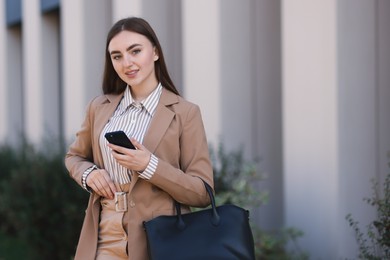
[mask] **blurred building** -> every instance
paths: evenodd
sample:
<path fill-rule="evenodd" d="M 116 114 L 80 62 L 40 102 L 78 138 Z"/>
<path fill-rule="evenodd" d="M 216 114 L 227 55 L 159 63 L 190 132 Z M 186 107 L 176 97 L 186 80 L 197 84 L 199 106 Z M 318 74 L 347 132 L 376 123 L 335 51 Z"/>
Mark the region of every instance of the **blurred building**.
<path fill-rule="evenodd" d="M 390 46 L 390 0 L 129 0 L 0 0 L 0 142 L 16 143 L 23 132 L 31 142 L 38 143 L 47 136 L 59 136 L 69 143 L 82 122 L 87 102 L 101 92 L 101 84 L 106 33 L 116 20 L 129 16 L 145 17 L 155 29 L 161 41 L 172 77 L 184 97 L 200 105 L 210 143 L 217 144 L 221 141 L 230 151 L 243 147 L 248 158 L 262 158 L 259 166 L 269 177 L 258 188 L 271 191 L 269 204 L 253 211 L 254 218 L 266 230 L 290 225 L 304 231 L 304 237 L 299 241 L 302 248 L 310 253 L 311 259 L 339 259 L 355 257 L 357 252 L 354 234 L 344 217 L 350 212 L 364 227 L 376 214 L 362 199 L 372 194 L 370 179 L 374 177 L 382 181 L 388 172 L 386 154 L 390 147 Z"/>

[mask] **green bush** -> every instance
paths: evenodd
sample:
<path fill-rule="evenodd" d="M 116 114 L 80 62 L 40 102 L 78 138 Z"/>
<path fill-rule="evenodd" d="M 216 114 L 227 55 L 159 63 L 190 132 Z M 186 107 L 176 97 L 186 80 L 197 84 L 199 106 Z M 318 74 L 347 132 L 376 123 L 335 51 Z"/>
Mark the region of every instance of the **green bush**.
<path fill-rule="evenodd" d="M 257 166 L 258 162 L 256 160 L 250 161 L 245 161 L 242 150 L 227 152 L 221 143 L 216 150 L 211 147 L 210 150 L 214 169 L 214 177 L 215 199 L 217 205 L 228 204 L 234 204 L 251 210 L 267 203 L 269 194 L 267 191 L 260 191 L 256 189 L 256 185 L 267 177 L 263 173 L 258 171 Z M 291 259 L 301 260 L 308 259 L 307 253 L 301 251 L 296 240 L 304 233 L 294 228 L 284 228 L 274 231 L 266 231 L 261 228 L 251 221 L 251 226 L 254 238 L 256 259 L 269 260 L 293 260 Z M 289 244 L 291 249 L 286 249 Z"/>
<path fill-rule="evenodd" d="M 2 182 L 2 180 L 8 179 L 11 174 L 12 168 L 19 164 L 21 160 L 18 160 L 17 152 L 9 146 L 0 146 L 0 182 Z M 10 231 L 9 228 L 12 228 L 8 225 L 7 225 L 5 221 L 0 221 L 0 232 L 6 232 Z M 1 220 L 5 220 L 5 216 L 3 214 L 1 210 L 0 211 L 0 218 Z M 2 252 L 1 249 L 0 252 Z M 0 199 L 1 201 L 1 196 Z"/>
<path fill-rule="evenodd" d="M 60 145 L 53 143 L 47 143 L 40 151 L 25 143 L 18 148 L 12 148 L 6 145 L 0 147 L 0 216 L 2 220 L 0 226 L 1 238 L 1 245 L 8 242 L 16 239 L 21 245 L 25 245 L 29 248 L 14 247 L 22 254 L 28 253 L 28 259 L 71 259 L 75 251 L 87 201 L 88 194 L 77 186 L 69 176 L 64 166 L 64 155 Z M 9 255 L 14 255 L 19 252 L 7 252 L 8 256 L 1 250 L 0 258 L 8 259 Z"/>
<path fill-rule="evenodd" d="M 386 259 L 390 259 L 390 174 L 388 174 L 383 184 L 383 191 L 382 194 L 378 182 L 373 179 L 373 194 L 372 198 L 364 198 L 363 200 L 376 209 L 376 219 L 371 222 L 367 227 L 366 232 L 362 231 L 359 225 L 359 222 L 354 219 L 351 214 L 346 215 L 346 219 L 355 232 L 356 241 L 359 247 L 359 259 L 379 260 Z M 390 159 L 390 152 L 388 156 Z"/>

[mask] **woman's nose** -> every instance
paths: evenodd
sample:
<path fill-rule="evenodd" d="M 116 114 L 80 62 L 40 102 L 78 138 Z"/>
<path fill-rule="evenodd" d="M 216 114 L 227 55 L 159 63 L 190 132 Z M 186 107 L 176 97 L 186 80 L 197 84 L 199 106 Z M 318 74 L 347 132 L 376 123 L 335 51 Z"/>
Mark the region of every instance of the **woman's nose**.
<path fill-rule="evenodd" d="M 126 55 L 123 60 L 124 62 L 123 66 L 124 65 L 126 67 L 130 67 L 133 63 L 133 61 L 130 55 Z"/>

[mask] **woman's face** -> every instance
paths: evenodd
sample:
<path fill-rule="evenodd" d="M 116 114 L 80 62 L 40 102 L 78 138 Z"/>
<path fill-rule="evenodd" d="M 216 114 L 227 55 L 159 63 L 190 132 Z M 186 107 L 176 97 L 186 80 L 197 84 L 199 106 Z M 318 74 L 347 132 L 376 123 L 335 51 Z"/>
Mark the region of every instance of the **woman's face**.
<path fill-rule="evenodd" d="M 133 90 L 142 88 L 153 89 L 157 86 L 158 82 L 155 73 L 154 61 L 158 60 L 158 55 L 155 48 L 149 40 L 143 35 L 129 31 L 122 31 L 112 38 L 108 46 L 108 50 L 114 68 L 119 77 L 125 82 L 132 87 Z"/>

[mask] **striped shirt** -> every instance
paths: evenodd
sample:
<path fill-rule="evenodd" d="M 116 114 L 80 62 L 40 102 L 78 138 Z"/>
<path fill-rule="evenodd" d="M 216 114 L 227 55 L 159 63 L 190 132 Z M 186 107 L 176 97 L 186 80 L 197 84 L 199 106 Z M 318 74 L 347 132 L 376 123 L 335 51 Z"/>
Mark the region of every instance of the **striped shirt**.
<path fill-rule="evenodd" d="M 158 104 L 162 91 L 162 86 L 160 82 L 155 90 L 145 99 L 139 103 L 135 102 L 131 94 L 130 87 L 126 88 L 124 95 L 113 115 L 103 129 L 100 135 L 99 143 L 103 158 L 105 169 L 109 174 L 114 183 L 125 184 L 130 182 L 131 180 L 132 171 L 118 164 L 112 155 L 111 150 L 107 145 L 107 141 L 104 136 L 106 132 L 109 132 L 121 130 L 125 132 L 128 137 L 134 137 L 138 142 L 142 143 Z M 151 158 L 147 167 L 144 171 L 139 173 L 141 178 L 150 179 L 157 168 L 158 160 L 152 153 Z"/>

